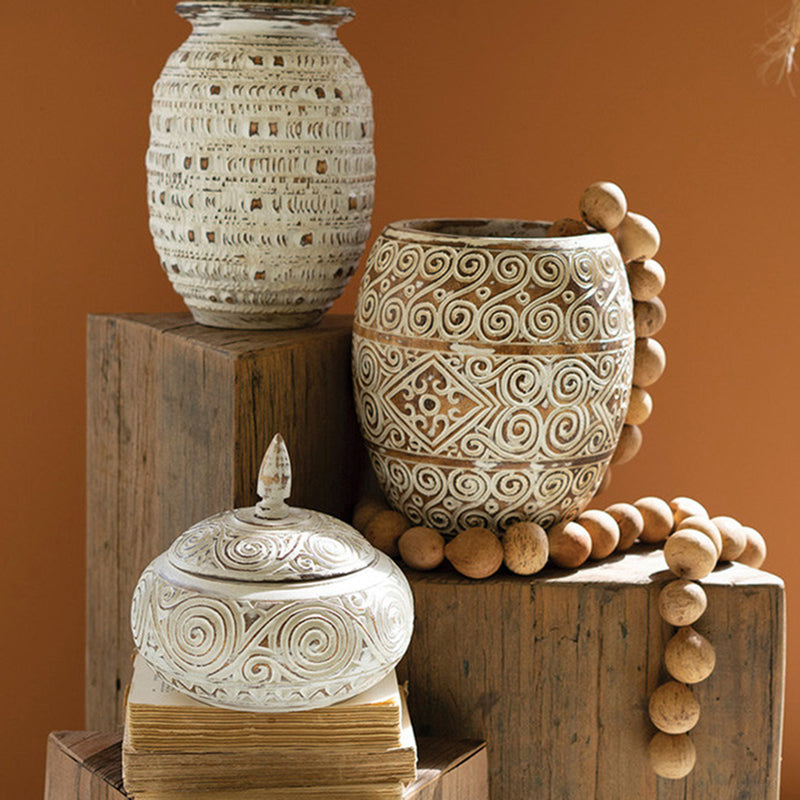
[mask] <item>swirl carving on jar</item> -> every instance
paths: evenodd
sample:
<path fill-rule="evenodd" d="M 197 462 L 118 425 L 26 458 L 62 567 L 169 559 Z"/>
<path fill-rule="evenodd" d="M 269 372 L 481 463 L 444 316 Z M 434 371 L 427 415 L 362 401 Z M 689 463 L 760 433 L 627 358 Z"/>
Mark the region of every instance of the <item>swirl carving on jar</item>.
<path fill-rule="evenodd" d="M 601 481 L 617 443 L 627 409 L 632 374 L 634 337 L 632 302 L 622 259 L 611 235 L 600 233 L 547 239 L 546 224 L 501 220 L 420 220 L 390 224 L 373 245 L 359 291 L 354 329 L 353 370 L 357 414 L 376 474 L 389 502 L 416 524 L 426 524 L 450 534 L 473 524 L 503 529 L 517 519 L 530 519 L 547 526 L 580 513 Z"/>

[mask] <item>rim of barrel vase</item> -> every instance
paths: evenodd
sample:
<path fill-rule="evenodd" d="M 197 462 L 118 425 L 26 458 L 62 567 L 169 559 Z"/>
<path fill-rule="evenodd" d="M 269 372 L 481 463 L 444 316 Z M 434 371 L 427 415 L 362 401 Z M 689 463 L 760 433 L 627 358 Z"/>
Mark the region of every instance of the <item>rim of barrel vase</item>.
<path fill-rule="evenodd" d="M 395 221 L 386 226 L 381 235 L 388 238 L 411 241 L 438 243 L 454 246 L 503 246 L 520 249 L 547 250 L 570 250 L 603 247 L 616 243 L 613 235 L 604 231 L 589 231 L 583 234 L 556 237 L 547 235 L 547 229 L 552 223 L 548 221 L 498 218 L 421 218 Z"/>
<path fill-rule="evenodd" d="M 190 21 L 201 18 L 203 14 L 209 11 L 224 19 L 254 19 L 295 21 L 300 24 L 325 23 L 337 26 L 349 22 L 357 13 L 349 7 L 308 3 L 278 3 L 259 0 L 185 0 L 176 4 L 175 9 L 180 16 Z"/>

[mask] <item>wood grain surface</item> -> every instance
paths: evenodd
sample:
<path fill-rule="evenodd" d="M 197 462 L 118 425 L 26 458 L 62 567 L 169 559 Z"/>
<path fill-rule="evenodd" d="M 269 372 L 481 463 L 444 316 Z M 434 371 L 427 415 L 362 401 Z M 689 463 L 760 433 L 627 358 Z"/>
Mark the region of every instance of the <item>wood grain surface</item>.
<path fill-rule="evenodd" d="M 121 733 L 101 733 L 81 731 L 58 731 L 50 734 L 47 747 L 47 768 L 44 800 L 124 800 L 127 796 L 123 790 L 121 760 Z M 488 800 L 486 745 L 479 741 L 455 739 L 423 738 L 418 741 L 419 753 L 418 778 L 404 793 L 404 800 Z M 195 793 L 187 794 L 187 800 L 200 796 Z"/>
<path fill-rule="evenodd" d="M 350 382 L 350 317 L 330 315 L 314 328 L 290 332 L 248 332 L 213 329 L 194 324 L 189 314 L 90 316 L 88 323 L 87 364 L 87 634 L 86 721 L 91 728 L 108 729 L 121 721 L 121 694 L 129 678 L 132 643 L 129 631 L 129 601 L 141 570 L 188 526 L 215 512 L 254 503 L 257 469 L 272 435 L 280 430 L 290 450 L 293 472 L 291 504 L 320 510 L 348 519 L 354 504 L 365 461 L 352 405 Z"/>
<path fill-rule="evenodd" d="M 663 667 L 664 647 L 673 630 L 658 617 L 657 598 L 661 586 L 671 578 L 660 551 L 637 545 L 628 555 L 573 571 L 548 570 L 531 579 L 506 574 L 475 582 L 445 570 L 429 573 L 408 572 L 416 602 L 416 630 L 402 670 L 409 677 L 411 714 L 419 735 L 459 735 L 487 739 L 492 800 L 619 800 L 623 798 L 656 798 L 660 800 L 778 800 L 784 680 L 784 594 L 782 582 L 770 574 L 739 565 L 722 567 L 702 582 L 709 598 L 708 611 L 694 627 L 714 644 L 718 659 L 713 675 L 692 688 L 702 707 L 700 721 L 691 736 L 697 748 L 697 765 L 687 780 L 673 781 L 657 778 L 648 765 L 647 748 L 654 731 L 647 716 L 649 694 L 667 677 Z"/>

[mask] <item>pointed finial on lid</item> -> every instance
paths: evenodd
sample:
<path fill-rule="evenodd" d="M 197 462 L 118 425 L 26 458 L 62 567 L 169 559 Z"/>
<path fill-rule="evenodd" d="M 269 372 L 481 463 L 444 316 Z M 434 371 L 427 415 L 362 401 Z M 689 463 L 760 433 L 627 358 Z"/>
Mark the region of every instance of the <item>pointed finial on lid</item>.
<path fill-rule="evenodd" d="M 291 467 L 289 454 L 282 436 L 279 432 L 273 438 L 266 452 L 260 468 L 258 481 L 257 492 L 262 499 L 256 506 L 255 515 L 262 519 L 282 519 L 289 514 L 289 507 L 285 501 L 289 496 L 291 491 Z"/>

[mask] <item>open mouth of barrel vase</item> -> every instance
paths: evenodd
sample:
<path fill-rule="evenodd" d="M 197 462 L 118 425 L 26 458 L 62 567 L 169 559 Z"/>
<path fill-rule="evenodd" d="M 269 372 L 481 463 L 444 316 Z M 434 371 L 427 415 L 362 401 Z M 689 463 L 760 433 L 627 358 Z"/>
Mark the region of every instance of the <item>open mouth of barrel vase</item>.
<path fill-rule="evenodd" d="M 430 526 L 448 535 L 478 524 L 500 533 L 516 520 L 531 520 L 546 528 L 580 513 L 596 492 L 616 447 L 627 410 L 631 386 L 635 338 L 631 296 L 623 262 L 613 237 L 604 231 L 564 237 L 547 237 L 548 222 L 493 219 L 396 221 L 385 228 L 372 247 L 360 288 L 354 322 L 353 371 L 357 415 L 376 475 L 388 501 L 414 524 Z"/>

